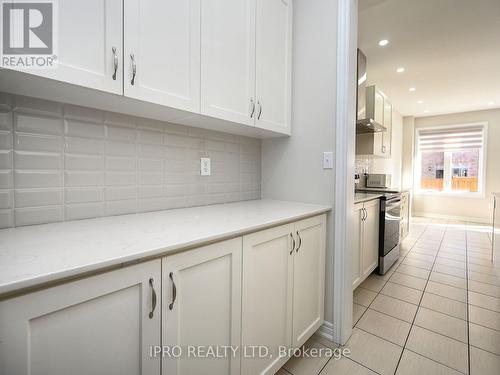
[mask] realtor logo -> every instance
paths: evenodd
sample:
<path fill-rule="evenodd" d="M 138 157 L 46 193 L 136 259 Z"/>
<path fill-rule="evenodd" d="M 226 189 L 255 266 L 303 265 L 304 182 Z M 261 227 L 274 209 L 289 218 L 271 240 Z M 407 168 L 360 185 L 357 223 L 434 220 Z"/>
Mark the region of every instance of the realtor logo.
<path fill-rule="evenodd" d="M 55 50 L 55 25 L 56 19 L 55 15 L 56 5 L 54 0 L 31 0 L 30 2 L 6 0 L 1 0 L 2 38 L 2 55 L 1 62 L 3 67 L 18 68 L 49 68 L 54 67 L 56 59 Z"/>

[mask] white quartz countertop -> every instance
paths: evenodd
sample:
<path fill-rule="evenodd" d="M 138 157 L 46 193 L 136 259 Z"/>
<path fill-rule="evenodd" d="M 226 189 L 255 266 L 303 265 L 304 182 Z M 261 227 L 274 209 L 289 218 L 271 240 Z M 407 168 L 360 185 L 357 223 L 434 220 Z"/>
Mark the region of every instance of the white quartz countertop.
<path fill-rule="evenodd" d="M 354 198 L 354 202 L 355 204 L 372 200 L 380 198 L 384 194 L 370 193 L 355 193 Z"/>
<path fill-rule="evenodd" d="M 25 289 L 136 261 L 164 255 L 207 243 L 234 237 L 265 228 L 297 220 L 330 211 L 331 207 L 326 206 L 283 201 L 263 200 L 250 201 L 136 214 L 22 227 L 0 230 L 0 298 Z"/>

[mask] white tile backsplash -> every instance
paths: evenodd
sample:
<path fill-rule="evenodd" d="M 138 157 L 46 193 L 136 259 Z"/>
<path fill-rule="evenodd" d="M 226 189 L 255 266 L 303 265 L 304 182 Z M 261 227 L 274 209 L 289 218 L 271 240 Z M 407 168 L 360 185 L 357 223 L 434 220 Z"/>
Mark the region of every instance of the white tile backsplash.
<path fill-rule="evenodd" d="M 150 211 L 220 203 L 260 198 L 261 141 L 256 139 L 97 110 L 89 108 L 0 93 L 0 228 Z M 212 161 L 212 176 L 201 177 L 199 171 L 200 157 L 210 157 Z"/>

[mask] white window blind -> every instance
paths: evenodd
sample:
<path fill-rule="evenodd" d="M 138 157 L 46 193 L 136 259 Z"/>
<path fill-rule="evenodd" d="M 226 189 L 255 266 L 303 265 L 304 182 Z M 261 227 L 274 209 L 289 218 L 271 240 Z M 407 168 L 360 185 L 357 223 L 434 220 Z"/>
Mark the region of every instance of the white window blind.
<path fill-rule="evenodd" d="M 418 143 L 419 151 L 448 151 L 468 149 L 482 149 L 484 137 L 484 126 L 480 125 L 475 125 L 471 126 L 442 129 L 420 129 L 418 135 Z"/>

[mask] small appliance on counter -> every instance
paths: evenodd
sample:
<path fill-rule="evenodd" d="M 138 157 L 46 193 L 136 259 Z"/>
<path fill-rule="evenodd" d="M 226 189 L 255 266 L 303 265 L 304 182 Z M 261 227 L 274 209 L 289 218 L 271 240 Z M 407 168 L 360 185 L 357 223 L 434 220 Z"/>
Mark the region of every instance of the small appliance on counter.
<path fill-rule="evenodd" d="M 392 178 L 390 174 L 369 174 L 367 175 L 366 186 L 368 188 L 381 188 L 385 189 L 391 187 L 391 182 Z"/>

